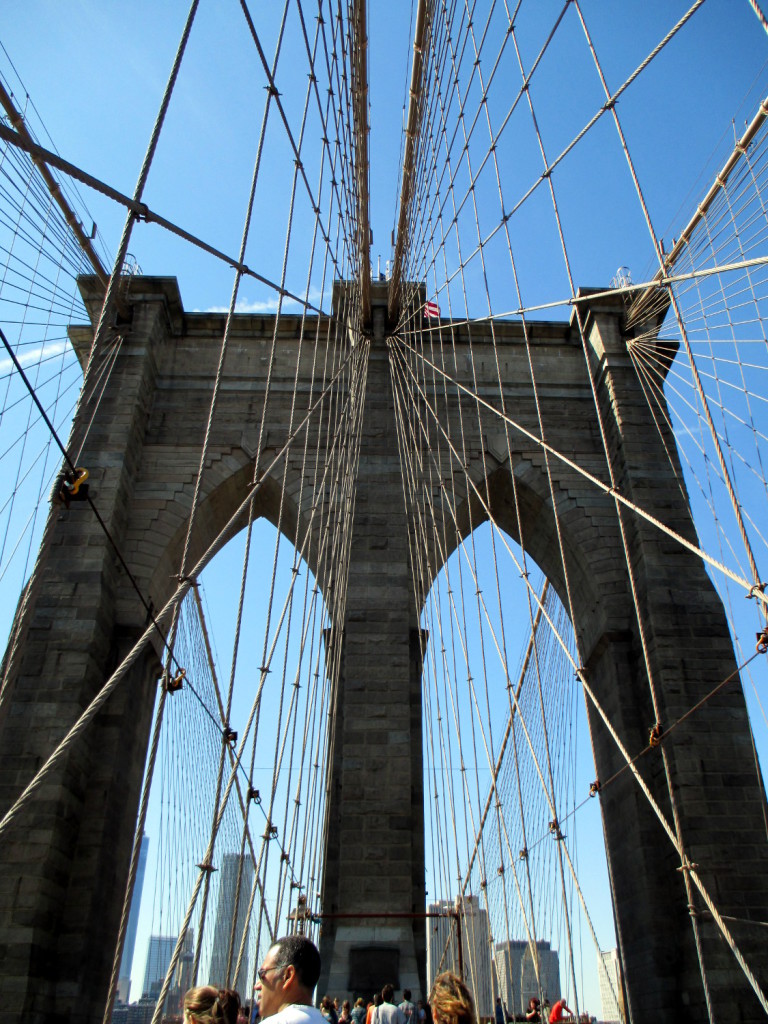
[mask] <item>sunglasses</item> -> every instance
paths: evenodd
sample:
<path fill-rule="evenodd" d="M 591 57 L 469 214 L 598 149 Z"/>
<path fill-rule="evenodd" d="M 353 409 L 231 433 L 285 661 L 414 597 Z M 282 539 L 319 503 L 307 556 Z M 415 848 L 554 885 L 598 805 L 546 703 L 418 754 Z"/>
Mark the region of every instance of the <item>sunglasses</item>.
<path fill-rule="evenodd" d="M 280 966 L 275 966 L 267 968 L 262 967 L 258 969 L 257 974 L 260 981 L 263 982 L 265 981 L 267 973 L 274 970 L 278 970 L 282 969 L 282 965 Z"/>

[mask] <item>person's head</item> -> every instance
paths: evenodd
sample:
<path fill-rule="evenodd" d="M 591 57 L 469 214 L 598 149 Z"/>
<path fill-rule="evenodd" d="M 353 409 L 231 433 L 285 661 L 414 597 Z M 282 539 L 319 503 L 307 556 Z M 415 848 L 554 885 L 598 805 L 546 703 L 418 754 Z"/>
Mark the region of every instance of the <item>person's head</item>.
<path fill-rule="evenodd" d="M 528 1008 L 530 1010 L 538 1009 L 540 1005 L 540 1000 L 535 997 L 531 997 L 529 1001 Z"/>
<path fill-rule="evenodd" d="M 382 1002 L 382 998 L 381 994 L 377 992 L 378 993 L 374 993 L 373 999 L 373 1003 L 375 1007 L 381 1006 Z"/>
<path fill-rule="evenodd" d="M 411 999 L 411 990 L 407 989 L 403 990 L 403 997 L 404 1001 L 410 1001 Z"/>
<path fill-rule="evenodd" d="M 454 974 L 450 972 L 444 972 L 435 978 L 430 999 L 430 1004 L 436 1024 L 476 1024 L 475 1010 L 472 998 L 465 984 Z"/>
<path fill-rule="evenodd" d="M 322 997 L 320 1005 L 321 1010 L 325 1010 L 326 1011 L 330 1010 L 333 1004 L 331 998 L 327 995 Z"/>
<path fill-rule="evenodd" d="M 349 1013 L 351 1008 L 350 1001 L 345 999 L 342 1003 L 342 1011 L 347 1013 L 348 1014 Z"/>
<path fill-rule="evenodd" d="M 394 986 L 388 983 L 382 988 L 381 995 L 383 1002 L 390 1003 L 394 995 Z"/>
<path fill-rule="evenodd" d="M 338 1010 L 339 1008 L 339 1000 L 336 996 L 333 1000 L 333 1005 L 334 1009 Z"/>
<path fill-rule="evenodd" d="M 499 1005 L 501 1004 L 501 998 L 499 995 L 496 999 L 496 1004 Z"/>
<path fill-rule="evenodd" d="M 319 978 L 321 962 L 318 950 L 308 938 L 298 935 L 280 937 L 270 948 L 258 972 L 257 988 L 259 996 L 260 1017 L 270 1017 L 285 1006 L 292 1004 L 311 1005 L 313 991 Z"/>
<path fill-rule="evenodd" d="M 358 997 L 355 1002 L 355 1008 L 359 1007 L 363 1008 L 366 1005 L 362 997 Z"/>
<path fill-rule="evenodd" d="M 236 1024 L 240 1005 L 240 999 L 238 993 L 232 990 L 221 990 L 211 986 L 202 986 L 188 990 L 184 998 L 184 1012 L 185 1024 Z"/>

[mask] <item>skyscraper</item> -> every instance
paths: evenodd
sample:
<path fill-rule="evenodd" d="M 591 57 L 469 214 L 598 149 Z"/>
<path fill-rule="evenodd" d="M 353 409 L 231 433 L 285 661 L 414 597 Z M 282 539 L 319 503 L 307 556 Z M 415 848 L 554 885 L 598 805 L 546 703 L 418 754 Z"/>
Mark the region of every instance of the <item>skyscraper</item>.
<path fill-rule="evenodd" d="M 598 951 L 598 970 L 603 1020 L 607 1022 L 623 1022 L 627 1019 L 624 1009 L 623 990 L 621 976 L 621 966 L 618 951 L 615 947 L 609 951 Z"/>
<path fill-rule="evenodd" d="M 165 936 L 151 935 L 149 942 L 142 994 L 150 997 L 159 995 L 164 980 L 166 975 L 177 940 L 175 936 Z"/>
<path fill-rule="evenodd" d="M 513 939 L 495 945 L 495 958 L 500 994 L 509 1012 L 514 1014 L 524 1012 L 531 997 L 540 998 L 540 994 L 553 1002 L 560 994 L 559 959 L 557 951 L 551 949 L 549 941 L 538 940 L 535 945 L 525 940 Z"/>
<path fill-rule="evenodd" d="M 478 1017 L 493 1016 L 493 995 L 492 991 L 488 917 L 486 909 L 480 907 L 478 897 L 470 895 L 465 897 L 457 897 L 456 901 L 442 900 L 428 906 L 428 913 L 460 914 L 460 923 L 464 979 L 473 995 Z M 456 918 L 446 917 L 428 919 L 427 968 L 427 982 L 430 989 L 437 974 L 448 969 L 458 973 L 459 967 Z"/>
<path fill-rule="evenodd" d="M 454 919 L 446 915 L 456 913 L 453 901 L 441 900 L 427 905 L 427 913 L 447 916 L 428 918 L 427 935 L 427 990 L 431 989 L 435 976 L 442 971 L 449 970 L 458 971 L 458 950 L 456 938 L 456 925 Z"/>
<path fill-rule="evenodd" d="M 177 941 L 177 936 L 151 936 L 147 956 L 142 997 L 138 1002 L 129 1006 L 127 1019 L 117 1015 L 113 1015 L 113 1024 L 124 1019 L 130 1024 L 133 1019 L 143 1020 L 142 1014 L 148 1014 L 151 1019 L 169 967 Z M 180 956 L 169 986 L 164 1005 L 164 1014 L 182 1015 L 183 1011 L 183 996 L 191 984 L 192 968 L 194 953 L 194 930 L 190 928 L 186 933 Z"/>
<path fill-rule="evenodd" d="M 228 853 L 223 856 L 213 945 L 210 962 L 209 979 L 210 984 L 225 986 L 227 979 L 227 971 L 233 923 L 235 923 L 230 970 L 234 971 L 244 928 L 254 875 L 252 860 L 235 853 Z M 245 953 L 237 978 L 230 978 L 228 987 L 235 988 L 245 1001 L 248 984 L 249 945 L 246 941 Z M 242 872 L 237 910 L 235 915 L 235 901 L 237 890 L 238 872 L 242 863 Z"/>
<path fill-rule="evenodd" d="M 135 944 L 149 843 L 149 837 L 144 833 L 141 843 L 138 863 L 124 943 L 117 989 L 117 999 L 128 1004 L 130 995 L 130 978 L 135 948 Z"/>

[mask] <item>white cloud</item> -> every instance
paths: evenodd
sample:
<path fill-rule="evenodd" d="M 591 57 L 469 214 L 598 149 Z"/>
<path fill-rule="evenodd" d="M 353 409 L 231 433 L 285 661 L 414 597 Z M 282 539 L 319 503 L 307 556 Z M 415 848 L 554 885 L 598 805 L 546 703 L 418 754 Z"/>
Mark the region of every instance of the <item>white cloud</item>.
<path fill-rule="evenodd" d="M 58 341 L 54 342 L 44 342 L 33 348 L 16 353 L 18 361 L 23 367 L 34 364 L 44 359 L 50 358 L 61 354 L 70 347 L 68 341 Z M 10 358 L 0 360 L 0 374 L 4 374 L 15 366 Z"/>
<path fill-rule="evenodd" d="M 246 298 L 239 298 L 235 307 L 235 313 L 250 314 L 275 314 L 278 309 L 278 296 L 269 299 L 251 301 Z M 281 310 L 285 312 L 302 308 L 302 304 L 295 299 L 284 297 Z M 308 301 L 315 306 L 322 297 L 320 290 L 315 288 L 310 290 Z M 229 307 L 219 306 L 213 306 L 202 310 L 196 310 L 196 312 L 219 313 L 227 313 Z"/>

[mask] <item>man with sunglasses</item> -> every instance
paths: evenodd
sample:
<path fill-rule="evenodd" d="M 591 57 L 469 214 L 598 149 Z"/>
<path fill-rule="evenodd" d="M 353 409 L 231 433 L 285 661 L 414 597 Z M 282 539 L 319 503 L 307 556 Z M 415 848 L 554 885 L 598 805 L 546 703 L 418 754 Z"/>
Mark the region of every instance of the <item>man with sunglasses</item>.
<path fill-rule="evenodd" d="M 258 995 L 261 1018 L 272 1017 L 270 1024 L 327 1024 L 319 1010 L 312 1005 L 312 996 L 319 977 L 321 964 L 318 950 L 310 940 L 301 935 L 290 935 L 278 939 L 270 948 L 258 972 L 258 980 L 255 987 Z"/>

